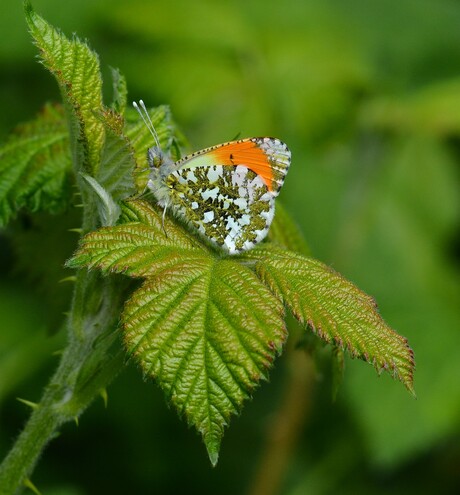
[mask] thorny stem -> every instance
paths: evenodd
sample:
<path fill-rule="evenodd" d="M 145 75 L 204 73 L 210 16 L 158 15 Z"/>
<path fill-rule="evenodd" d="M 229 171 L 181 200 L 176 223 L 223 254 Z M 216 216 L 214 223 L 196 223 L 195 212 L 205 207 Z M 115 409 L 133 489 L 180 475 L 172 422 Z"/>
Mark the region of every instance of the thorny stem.
<path fill-rule="evenodd" d="M 119 312 L 119 294 L 113 281 L 94 278 L 93 274 L 83 273 L 78 276 L 75 293 L 78 293 L 78 284 L 87 286 L 86 290 L 94 289 L 102 284 L 105 299 L 98 312 L 85 322 L 86 331 L 82 338 L 75 338 L 75 328 L 69 328 L 69 342 L 56 372 L 45 389 L 42 399 L 31 415 L 24 429 L 0 467 L 0 495 L 16 494 L 32 471 L 42 451 L 48 443 L 57 433 L 58 428 L 64 423 L 77 417 L 112 379 L 122 367 L 123 356 L 115 344 L 116 336 L 115 330 Z M 73 313 L 82 309 L 74 309 Z M 92 277 L 92 283 L 87 282 Z M 112 346 L 116 349 L 111 352 Z"/>
<path fill-rule="evenodd" d="M 19 492 L 30 475 L 41 453 L 46 446 L 56 435 L 60 426 L 67 421 L 75 419 L 105 387 L 115 376 L 122 367 L 124 358 L 118 342 L 116 330 L 126 286 L 118 277 L 103 278 L 100 274 L 83 271 L 78 272 L 74 292 L 72 306 L 68 321 L 68 344 L 63 354 L 58 368 L 45 389 L 41 401 L 33 411 L 23 430 L 18 437 L 12 448 L 0 466 L 0 495 L 12 495 Z M 97 222 L 89 202 L 83 224 L 86 231 Z"/>

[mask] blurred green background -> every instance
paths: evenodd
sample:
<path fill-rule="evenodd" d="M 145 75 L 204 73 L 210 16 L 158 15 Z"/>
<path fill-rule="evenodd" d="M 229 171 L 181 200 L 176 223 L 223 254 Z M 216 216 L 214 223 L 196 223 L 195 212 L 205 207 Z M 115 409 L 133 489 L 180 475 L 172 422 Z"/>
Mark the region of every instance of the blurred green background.
<path fill-rule="evenodd" d="M 76 3 L 53 0 L 34 0 L 35 10 L 70 36 L 75 32 L 100 54 L 108 100 L 111 94 L 109 66 L 118 67 L 127 78 L 130 99 L 143 98 L 149 106 L 167 103 L 194 150 L 241 136 L 276 135 L 291 146 L 293 162 L 280 199 L 299 223 L 315 257 L 329 264 L 376 298 L 384 319 L 410 342 L 415 352 L 417 401 L 387 376 L 379 377 L 366 363 L 347 359 L 345 377 L 336 402 L 331 401 L 331 378 L 327 367 L 317 369 L 315 382 L 295 391 L 305 402 L 296 406 L 302 413 L 289 444 L 289 458 L 270 494 L 460 494 L 460 220 L 460 2 L 453 0 L 402 0 L 214 1 L 81 0 Z M 271 430 L 281 409 L 286 406 L 286 389 L 292 378 L 292 361 L 287 353 L 278 360 L 269 383 L 263 384 L 239 418 L 234 418 L 224 438 L 219 465 L 212 470 L 199 437 L 169 409 L 156 385 L 144 382 L 135 368 L 126 369 L 109 388 L 109 403 L 95 402 L 76 425 L 69 423 L 43 456 L 33 479 L 44 495 L 182 493 L 259 494 Z M 53 235 L 56 220 L 44 215 L 32 218 L 24 216 L 12 227 L 18 234 L 16 243 L 0 238 L 0 458 L 5 454 L 29 413 L 14 397 L 36 400 L 58 360 L 52 353 L 64 343 L 58 329 L 70 295 L 69 288 L 57 282 L 65 273 L 60 267 L 75 245 L 75 234 Z M 5 0 L 0 8 L 0 136 L 2 140 L 18 122 L 31 119 L 46 100 L 59 100 L 56 82 L 35 60 L 36 53 L 26 29 L 20 0 Z M 76 218 L 62 220 L 62 229 L 78 226 Z M 43 266 L 49 267 L 46 284 L 41 282 Z M 12 269 L 17 259 L 25 266 Z"/>

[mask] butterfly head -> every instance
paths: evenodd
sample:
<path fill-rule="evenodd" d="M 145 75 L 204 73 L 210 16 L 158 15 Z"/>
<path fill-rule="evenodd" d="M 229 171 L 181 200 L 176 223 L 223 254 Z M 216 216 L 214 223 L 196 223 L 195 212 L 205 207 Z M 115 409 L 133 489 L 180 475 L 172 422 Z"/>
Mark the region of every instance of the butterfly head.
<path fill-rule="evenodd" d="M 147 156 L 148 162 L 150 169 L 159 169 L 163 164 L 169 160 L 165 153 L 159 146 L 155 145 L 148 149 Z"/>

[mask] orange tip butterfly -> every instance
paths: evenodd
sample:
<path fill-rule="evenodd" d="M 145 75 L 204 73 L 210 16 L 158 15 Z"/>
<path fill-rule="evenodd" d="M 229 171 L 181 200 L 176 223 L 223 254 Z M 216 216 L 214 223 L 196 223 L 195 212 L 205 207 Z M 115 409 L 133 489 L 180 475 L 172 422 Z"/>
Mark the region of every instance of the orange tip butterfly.
<path fill-rule="evenodd" d="M 266 237 L 275 213 L 275 199 L 279 193 L 290 165 L 291 153 L 287 146 L 277 138 L 265 137 L 256 137 L 241 139 L 216 145 L 193 153 L 182 158 L 175 162 L 161 150 L 158 137 L 143 101 L 139 100 L 139 104 L 133 103 L 153 137 L 156 144 L 148 149 L 147 155 L 150 172 L 147 185 L 164 211 L 169 208 L 197 230 L 203 237 L 230 254 L 237 254 L 252 248 Z"/>

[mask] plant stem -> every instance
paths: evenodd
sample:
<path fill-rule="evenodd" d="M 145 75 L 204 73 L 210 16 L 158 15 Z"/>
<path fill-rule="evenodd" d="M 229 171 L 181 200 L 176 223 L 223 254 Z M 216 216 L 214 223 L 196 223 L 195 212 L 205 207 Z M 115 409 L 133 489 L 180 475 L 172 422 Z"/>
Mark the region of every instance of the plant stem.
<path fill-rule="evenodd" d="M 311 404 L 310 400 L 314 382 L 314 372 L 312 358 L 304 353 L 291 347 L 289 351 L 289 370 L 283 398 L 275 416 L 268 426 L 266 440 L 261 458 L 252 483 L 248 492 L 251 495 L 275 495 L 279 493 L 287 470 L 290 458 L 295 448 L 297 439 L 305 423 L 309 413 Z"/>
<path fill-rule="evenodd" d="M 63 423 L 76 418 L 114 377 L 122 367 L 123 357 L 115 332 L 121 306 L 121 299 L 126 287 L 119 279 L 112 277 L 105 279 L 95 274 L 82 271 L 78 273 L 72 310 L 69 320 L 69 343 L 62 356 L 58 369 L 45 389 L 42 399 L 31 415 L 24 429 L 0 467 L 0 495 L 11 495 L 17 493 L 32 471 L 41 453 L 50 440 L 56 435 L 58 429 Z"/>
<path fill-rule="evenodd" d="M 60 423 L 56 414 L 53 414 L 52 408 L 45 406 L 44 400 L 34 411 L 29 420 L 25 428 L 21 433 L 16 442 L 13 448 L 5 459 L 0 469 L 0 491 L 1 495 L 14 494 L 26 478 L 29 472 L 33 467 L 43 448 L 48 442 L 53 435 Z"/>

